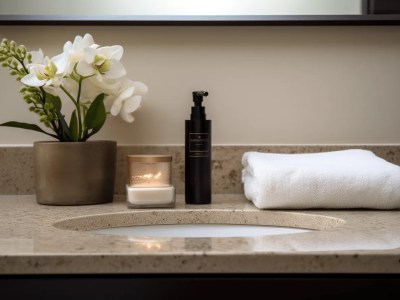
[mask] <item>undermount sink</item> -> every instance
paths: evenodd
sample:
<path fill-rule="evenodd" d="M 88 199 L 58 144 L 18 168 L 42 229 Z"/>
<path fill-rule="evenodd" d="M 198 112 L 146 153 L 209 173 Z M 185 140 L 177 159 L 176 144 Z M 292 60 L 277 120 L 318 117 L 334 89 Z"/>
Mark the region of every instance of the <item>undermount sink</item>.
<path fill-rule="evenodd" d="M 180 237 L 198 238 L 211 237 L 249 237 L 303 233 L 311 231 L 331 229 L 344 223 L 344 221 L 338 218 L 306 213 L 270 211 L 245 211 L 223 210 L 155 210 L 153 211 L 137 211 L 84 216 L 62 220 L 54 224 L 55 228 L 79 231 L 87 231 L 94 234 L 111 235 L 130 237 L 167 237 L 171 238 Z"/>
<path fill-rule="evenodd" d="M 249 237 L 273 235 L 291 234 L 308 232 L 312 230 L 287 227 L 270 226 L 262 225 L 246 225 L 214 224 L 169 224 L 165 225 L 147 225 L 123 227 L 110 228 L 90 230 L 89 231 L 97 234 L 114 235 L 133 237 L 188 237 L 192 238 L 219 237 Z"/>

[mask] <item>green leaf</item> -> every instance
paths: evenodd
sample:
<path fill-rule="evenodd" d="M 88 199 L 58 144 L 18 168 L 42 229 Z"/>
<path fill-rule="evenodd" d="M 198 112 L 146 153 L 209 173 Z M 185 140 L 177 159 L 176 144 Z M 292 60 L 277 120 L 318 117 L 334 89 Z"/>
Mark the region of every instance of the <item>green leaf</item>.
<path fill-rule="evenodd" d="M 63 115 L 58 111 L 56 109 L 56 113 L 61 125 L 62 129 L 62 130 L 63 141 L 71 141 L 73 140 L 72 135 L 68 126 Z"/>
<path fill-rule="evenodd" d="M 45 101 L 51 103 L 54 107 L 57 110 L 61 112 L 62 107 L 62 103 L 60 97 L 52 95 L 53 94 L 47 93 L 46 92 L 46 97 Z"/>
<path fill-rule="evenodd" d="M 38 126 L 35 124 L 26 123 L 13 121 L 9 121 L 11 122 L 7 122 L 0 124 L 0 126 L 17 128 L 35 131 L 40 132 L 52 137 L 59 139 L 59 137 L 55 135 L 49 133 L 43 130 Z"/>
<path fill-rule="evenodd" d="M 56 114 L 62 129 L 62 141 L 73 141 L 73 138 L 70 130 L 68 125 L 65 120 L 64 116 L 61 113 L 61 102 L 60 98 L 50 94 L 47 94 L 46 101 L 50 101 L 53 105 L 55 109 Z"/>
<path fill-rule="evenodd" d="M 91 135 L 99 131 L 104 124 L 107 116 L 104 104 L 104 98 L 105 94 L 103 93 L 99 94 L 96 98 L 91 104 L 86 114 L 85 120 L 85 124 L 88 129 L 92 129 Z"/>
<path fill-rule="evenodd" d="M 76 110 L 74 110 L 71 115 L 70 123 L 69 127 L 73 141 L 79 141 L 79 131 L 78 120 Z"/>

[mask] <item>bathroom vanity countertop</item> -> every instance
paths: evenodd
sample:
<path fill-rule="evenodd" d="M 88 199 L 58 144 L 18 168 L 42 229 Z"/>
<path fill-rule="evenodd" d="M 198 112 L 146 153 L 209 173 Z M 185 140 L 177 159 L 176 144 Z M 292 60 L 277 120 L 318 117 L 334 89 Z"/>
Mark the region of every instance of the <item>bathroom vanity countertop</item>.
<path fill-rule="evenodd" d="M 63 207 L 38 205 L 33 195 L 19 196 L 0 196 L 0 274 L 115 274 L 144 273 L 362 273 L 400 273 L 400 211 L 344 210 L 260 211 L 241 194 L 215 195 L 211 205 L 185 205 L 183 195 L 177 195 L 177 206 L 173 209 L 149 209 L 135 210 L 126 208 L 125 196 L 116 196 L 113 203 L 100 205 Z M 232 238 L 161 238 L 157 239 L 102 235 L 81 231 L 69 230 L 96 227 L 93 222 L 102 222 L 102 227 L 114 221 L 131 222 L 146 217 L 148 222 L 163 223 L 184 223 L 190 220 L 197 222 L 224 222 L 224 215 L 239 220 L 246 215 L 244 223 L 272 222 L 284 226 L 304 225 L 303 227 L 317 229 L 311 232 L 287 235 Z M 88 215 L 101 215 L 97 219 L 91 220 L 79 218 Z"/>

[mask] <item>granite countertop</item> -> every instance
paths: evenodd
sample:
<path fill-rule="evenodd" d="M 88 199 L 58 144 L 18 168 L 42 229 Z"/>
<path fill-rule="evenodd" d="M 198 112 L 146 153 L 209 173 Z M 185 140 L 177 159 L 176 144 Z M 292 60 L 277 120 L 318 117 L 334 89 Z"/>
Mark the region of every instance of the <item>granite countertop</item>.
<path fill-rule="evenodd" d="M 0 196 L 0 274 L 99 274 L 156 273 L 400 273 L 400 211 L 346 210 L 260 211 L 240 194 L 222 194 L 213 196 L 212 204 L 199 206 L 185 205 L 183 195 L 177 195 L 177 206 L 173 209 L 127 209 L 124 196 L 116 196 L 113 203 L 99 205 L 62 207 L 37 205 L 34 195 L 20 195 Z M 106 227 L 110 224 L 128 225 L 144 223 L 182 223 L 193 222 L 262 224 L 267 225 L 298 226 L 315 230 L 304 233 L 270 236 L 223 238 L 160 238 L 156 239 L 103 235 L 82 231 L 93 228 Z M 89 220 L 86 215 L 97 215 Z"/>

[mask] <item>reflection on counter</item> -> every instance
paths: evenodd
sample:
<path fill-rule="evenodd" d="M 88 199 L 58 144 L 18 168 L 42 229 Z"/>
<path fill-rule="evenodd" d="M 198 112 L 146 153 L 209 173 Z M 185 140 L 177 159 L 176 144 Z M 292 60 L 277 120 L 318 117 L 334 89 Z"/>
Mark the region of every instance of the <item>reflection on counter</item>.
<path fill-rule="evenodd" d="M 154 238 L 138 237 L 140 238 L 132 237 L 128 237 L 128 241 L 132 242 L 133 245 L 135 245 L 136 249 L 140 249 L 145 251 L 148 252 L 167 251 L 172 249 L 171 244 L 171 238 Z"/>

